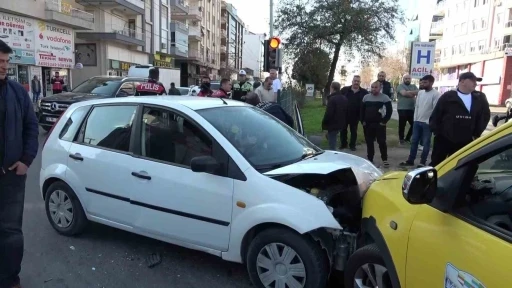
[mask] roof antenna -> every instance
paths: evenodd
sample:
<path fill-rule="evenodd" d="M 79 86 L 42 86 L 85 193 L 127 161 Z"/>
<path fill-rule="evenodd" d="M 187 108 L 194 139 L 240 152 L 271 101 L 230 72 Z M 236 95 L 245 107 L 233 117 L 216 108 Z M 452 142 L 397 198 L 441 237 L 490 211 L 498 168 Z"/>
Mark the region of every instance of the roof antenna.
<path fill-rule="evenodd" d="M 229 105 L 228 104 L 222 97 L 220 98 L 225 105 Z"/>

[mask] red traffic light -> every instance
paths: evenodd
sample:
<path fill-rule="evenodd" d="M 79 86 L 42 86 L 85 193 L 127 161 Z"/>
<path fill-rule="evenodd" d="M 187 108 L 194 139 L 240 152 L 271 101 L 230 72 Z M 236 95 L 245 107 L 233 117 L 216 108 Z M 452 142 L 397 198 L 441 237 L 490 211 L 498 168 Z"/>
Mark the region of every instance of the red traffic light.
<path fill-rule="evenodd" d="M 281 45 L 281 40 L 277 37 L 273 37 L 269 39 L 269 44 L 270 48 L 275 49 L 279 48 L 280 43 Z"/>

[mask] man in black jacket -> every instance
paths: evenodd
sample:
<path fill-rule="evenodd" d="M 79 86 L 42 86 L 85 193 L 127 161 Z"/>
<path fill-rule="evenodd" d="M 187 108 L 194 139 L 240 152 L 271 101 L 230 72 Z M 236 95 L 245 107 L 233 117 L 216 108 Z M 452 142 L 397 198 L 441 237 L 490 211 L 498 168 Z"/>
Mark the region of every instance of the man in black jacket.
<path fill-rule="evenodd" d="M 20 84 L 7 78 L 7 73 L 9 62 L 9 55 L 14 52 L 6 43 L 0 40 L 0 287 L 11 288 L 21 287 L 19 276 L 24 249 L 24 242 L 22 228 L 25 193 L 26 174 L 28 169 L 38 152 L 38 124 L 31 101 L 25 88 Z"/>
<path fill-rule="evenodd" d="M 392 100 L 393 100 L 393 93 L 391 83 L 385 80 L 386 78 L 386 73 L 383 71 L 382 71 L 378 73 L 378 82 L 380 82 L 381 86 L 381 90 L 380 92 L 386 95 Z"/>
<path fill-rule="evenodd" d="M 336 145 L 338 134 L 341 130 L 346 129 L 347 123 L 347 119 L 348 101 L 346 97 L 341 93 L 341 84 L 337 82 L 332 82 L 330 88 L 330 94 L 328 97 L 328 101 L 325 113 L 322 122 L 322 130 L 327 130 L 327 136 L 330 150 L 336 150 Z"/>
<path fill-rule="evenodd" d="M 341 131 L 340 136 L 341 145 L 340 149 L 347 149 L 347 139 L 348 129 L 350 129 L 350 140 L 348 145 L 352 151 L 356 151 L 356 146 L 358 125 L 360 120 L 360 112 L 362 100 L 365 95 L 370 94 L 367 90 L 360 87 L 361 79 L 359 75 L 355 75 L 352 81 L 352 85 L 341 88 L 341 94 L 345 95 L 348 101 L 347 118 L 347 124 L 345 128 Z"/>
<path fill-rule="evenodd" d="M 294 122 L 293 117 L 288 114 L 280 105 L 274 102 L 261 102 L 259 96 L 253 92 L 249 92 L 245 97 L 246 103 L 250 104 L 259 108 L 270 114 L 289 126 L 289 127 L 294 128 Z"/>
<path fill-rule="evenodd" d="M 489 104 L 484 93 L 475 90 L 477 83 L 483 79 L 478 78 L 471 72 L 460 73 L 458 86 L 457 90 L 446 91 L 439 99 L 432 113 L 429 123 L 431 131 L 434 133 L 434 145 L 432 153 L 430 166 L 435 166 L 439 164 L 448 157 L 480 136 L 485 131 L 490 119 L 490 111 Z"/>

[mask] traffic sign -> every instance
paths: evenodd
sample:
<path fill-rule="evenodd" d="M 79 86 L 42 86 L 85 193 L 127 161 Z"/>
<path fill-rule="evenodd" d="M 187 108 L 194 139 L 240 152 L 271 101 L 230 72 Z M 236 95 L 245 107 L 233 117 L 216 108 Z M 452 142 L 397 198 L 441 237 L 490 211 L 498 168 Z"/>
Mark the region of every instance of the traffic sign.
<path fill-rule="evenodd" d="M 433 75 L 435 52 L 435 42 L 412 42 L 411 49 L 410 74 L 412 78 L 419 79 L 427 75 Z"/>
<path fill-rule="evenodd" d="M 314 84 L 306 84 L 306 96 L 309 97 L 313 97 L 314 95 Z"/>

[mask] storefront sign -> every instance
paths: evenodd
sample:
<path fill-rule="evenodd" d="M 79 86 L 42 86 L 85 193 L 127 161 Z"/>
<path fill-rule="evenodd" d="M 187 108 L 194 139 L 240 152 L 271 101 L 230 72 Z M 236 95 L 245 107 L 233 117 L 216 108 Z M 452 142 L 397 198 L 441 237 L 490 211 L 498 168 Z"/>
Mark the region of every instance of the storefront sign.
<path fill-rule="evenodd" d="M 115 70 L 117 70 L 128 71 L 131 66 L 134 66 L 139 64 L 125 62 L 116 60 L 110 60 L 110 69 Z"/>
<path fill-rule="evenodd" d="M 57 25 L 51 24 L 41 21 L 37 21 L 35 31 L 35 49 L 36 65 L 41 66 L 48 67 L 69 68 L 73 68 L 75 63 L 74 51 L 73 30 Z"/>
<path fill-rule="evenodd" d="M 35 64 L 34 53 L 34 49 L 35 21 L 31 19 L 23 17 L 8 14 L 0 12 L 0 39 L 12 48 L 14 52 L 10 58 L 11 63 L 20 64 L 26 64 L 31 65 Z"/>
<path fill-rule="evenodd" d="M 153 65 L 156 67 L 169 68 L 173 68 L 172 58 L 170 56 L 162 54 L 154 54 L 153 59 L 154 57 Z"/>

